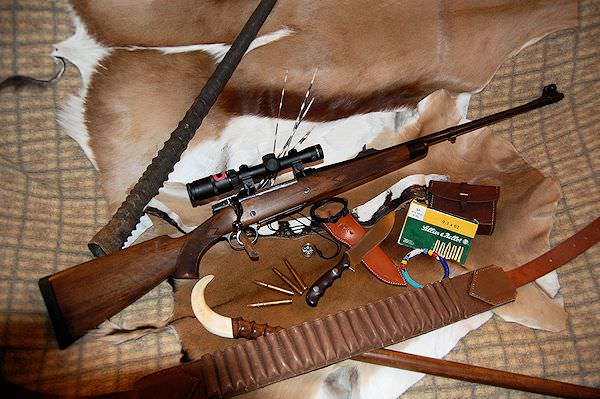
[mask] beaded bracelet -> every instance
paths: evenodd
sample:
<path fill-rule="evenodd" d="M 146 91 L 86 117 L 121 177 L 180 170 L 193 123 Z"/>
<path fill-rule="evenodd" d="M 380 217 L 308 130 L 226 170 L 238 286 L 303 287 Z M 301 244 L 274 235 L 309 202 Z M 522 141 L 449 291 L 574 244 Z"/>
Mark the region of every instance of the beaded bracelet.
<path fill-rule="evenodd" d="M 409 252 L 401 261 L 400 267 L 400 271 L 402 275 L 408 284 L 415 288 L 423 288 L 424 286 L 420 284 L 411 278 L 406 268 L 408 262 L 411 258 L 420 254 L 426 254 L 433 257 L 440 262 L 444 270 L 444 274 L 441 280 L 448 278 L 450 273 L 449 267 L 445 259 L 432 250 L 418 248 Z"/>

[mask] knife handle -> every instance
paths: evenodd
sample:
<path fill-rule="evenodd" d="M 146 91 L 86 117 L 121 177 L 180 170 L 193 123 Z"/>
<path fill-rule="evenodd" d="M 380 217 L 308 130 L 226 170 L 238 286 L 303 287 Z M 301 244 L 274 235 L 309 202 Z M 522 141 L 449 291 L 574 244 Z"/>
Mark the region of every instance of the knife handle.
<path fill-rule="evenodd" d="M 306 295 L 306 301 L 309 306 L 316 307 L 320 299 L 328 288 L 332 286 L 335 281 L 340 278 L 343 272 L 351 267 L 347 254 L 344 254 L 340 260 L 335 266 L 320 277 L 309 288 Z"/>

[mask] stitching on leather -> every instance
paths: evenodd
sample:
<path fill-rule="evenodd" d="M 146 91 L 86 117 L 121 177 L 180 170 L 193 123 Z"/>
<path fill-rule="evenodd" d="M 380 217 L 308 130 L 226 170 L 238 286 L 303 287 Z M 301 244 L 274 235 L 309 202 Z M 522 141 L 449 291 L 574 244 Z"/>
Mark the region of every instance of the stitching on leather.
<path fill-rule="evenodd" d="M 446 306 L 444 299 L 440 297 L 440 295 L 436 289 L 437 285 L 432 284 L 427 286 L 431 289 L 425 292 L 429 300 L 432 304 L 434 308 L 435 312 L 440 319 L 443 324 L 449 319 L 449 313 Z"/>
<path fill-rule="evenodd" d="M 393 336 L 390 335 L 390 332 L 385 324 L 383 315 L 379 311 L 376 304 L 380 301 L 374 302 L 376 303 L 367 304 L 369 313 L 373 313 L 380 322 L 376 323 L 375 324 L 376 333 L 375 338 L 373 345 L 382 346 L 391 341 L 393 342 Z"/>
<path fill-rule="evenodd" d="M 287 330 L 281 331 L 280 337 L 282 342 L 282 346 L 285 347 L 286 352 L 288 357 L 288 362 L 293 373 L 296 373 L 296 369 L 302 369 L 302 365 L 301 356 L 299 356 L 299 352 L 295 342 L 290 336 Z"/>
<path fill-rule="evenodd" d="M 312 341 L 311 336 L 314 337 L 316 342 L 316 333 L 314 327 L 317 323 L 323 323 L 323 319 L 319 318 L 320 319 L 316 319 L 314 323 L 301 323 L 305 334 L 306 340 L 306 348 L 310 351 L 312 350 L 315 355 L 313 358 L 313 362 L 315 365 L 322 364 L 324 360 L 318 359 L 320 358 L 325 359 L 326 357 L 320 342 L 317 342 L 318 346 L 317 348 L 311 348 L 311 343 Z"/>
<path fill-rule="evenodd" d="M 490 266 L 480 269 L 476 270 L 473 274 L 473 279 L 471 284 L 469 288 L 468 294 L 485 302 L 497 306 L 509 302 L 515 298 L 515 293 L 509 297 L 500 293 L 498 299 L 494 299 L 491 297 L 487 297 L 480 293 L 476 291 L 477 286 L 477 282 L 480 274 L 484 273 L 482 272 L 498 268 L 494 266 Z"/>
<path fill-rule="evenodd" d="M 386 336 L 383 337 L 386 341 L 394 341 L 394 336 L 390 330 L 388 321 L 387 323 L 388 315 L 384 312 L 388 310 L 384 302 L 382 301 L 378 301 L 374 303 L 374 307 L 379 315 L 381 316 L 382 324 L 382 330 Z"/>
<path fill-rule="evenodd" d="M 491 302 L 486 298 L 481 295 L 480 295 L 474 291 L 477 284 L 478 278 L 480 274 L 480 271 L 485 270 L 488 268 L 483 268 L 481 269 L 476 270 L 473 274 L 472 282 L 469 288 L 469 295 L 470 295 L 483 301 L 487 303 Z"/>
<path fill-rule="evenodd" d="M 495 221 L 496 203 L 497 199 L 499 196 L 499 187 L 496 187 L 496 200 L 494 201 L 492 201 L 492 217 L 490 229 L 489 234 L 491 234 L 495 228 Z"/>
<path fill-rule="evenodd" d="M 350 330 L 350 336 L 351 336 L 353 340 L 352 344 L 356 343 L 356 346 L 351 347 L 352 352 L 360 353 L 361 343 L 362 339 L 360 334 L 359 331 L 354 329 L 352 324 L 352 320 L 350 317 L 350 313 L 348 312 L 340 313 L 340 315 L 345 319 L 343 320 L 348 322 L 348 326 Z M 366 344 L 371 345 L 370 341 Z M 360 351 L 358 352 L 355 351 Z"/>
<path fill-rule="evenodd" d="M 389 317 L 386 317 L 386 323 L 387 323 L 390 330 L 390 334 L 394 340 L 394 338 L 396 335 L 401 329 L 396 320 L 394 316 L 394 312 L 388 300 L 384 300 L 383 302 L 382 300 L 382 306 L 389 315 Z"/>
<path fill-rule="evenodd" d="M 357 338 L 357 343 L 359 347 L 364 346 L 364 343 L 371 344 L 370 340 L 367 338 L 368 334 L 364 328 L 359 317 L 356 313 L 355 309 L 350 309 L 346 314 L 349 322 L 352 329 L 355 333 L 355 337 Z"/>
<path fill-rule="evenodd" d="M 305 344 L 302 346 L 306 349 L 307 359 L 307 363 L 315 364 L 315 361 L 307 343 L 307 339 L 302 328 L 301 329 L 302 323 L 301 325 L 295 326 L 291 328 L 296 334 L 290 334 L 290 340 L 295 341 L 295 337 L 299 337 L 299 342 L 297 346 L 299 353 L 301 353 L 300 348 L 301 344 Z M 303 357 L 301 355 L 301 360 Z"/>
<path fill-rule="evenodd" d="M 460 296 L 457 292 L 453 283 L 452 285 L 453 280 L 450 279 L 440 282 L 440 285 L 443 286 L 448 295 L 451 299 L 460 316 L 464 318 L 466 314 L 466 310 Z"/>
<path fill-rule="evenodd" d="M 435 307 L 431 303 L 425 293 L 424 293 L 427 286 L 423 288 L 415 291 L 415 297 L 417 300 L 419 305 L 424 310 L 420 313 L 424 315 L 423 320 L 426 326 L 428 324 L 431 325 L 435 325 L 433 317 L 432 312 L 435 312 Z"/>
<path fill-rule="evenodd" d="M 260 374 L 255 372 L 255 378 L 257 386 L 260 386 L 262 380 L 268 380 L 268 374 L 264 364 L 264 360 L 260 352 L 260 348 L 259 348 L 257 340 L 248 341 L 248 347 L 254 350 L 254 352 L 259 360 L 260 368 Z M 253 369 L 256 370 L 256 367 Z"/>
<path fill-rule="evenodd" d="M 246 378 L 243 363 L 243 359 L 240 357 L 238 352 L 234 349 L 229 352 L 230 363 L 233 363 L 233 366 L 235 366 L 235 374 L 231 373 L 232 384 L 235 390 Z M 226 358 L 227 360 L 227 355 Z"/>
<path fill-rule="evenodd" d="M 234 352 L 240 366 L 241 375 L 243 384 L 247 385 L 251 384 L 256 386 L 256 379 L 252 372 L 253 368 L 247 352 L 241 346 L 235 348 Z M 242 364 L 245 363 L 246 367 Z"/>
<path fill-rule="evenodd" d="M 333 352 L 334 356 L 337 356 L 337 353 L 335 351 L 335 337 L 330 333 L 329 329 L 325 323 L 321 323 L 322 329 L 321 328 L 322 333 L 318 335 L 321 341 L 326 342 L 322 346 L 331 348 L 331 352 Z M 324 357 L 326 361 L 328 358 L 326 351 L 324 351 Z"/>
<path fill-rule="evenodd" d="M 223 358 L 226 371 L 228 372 L 229 382 L 234 391 L 236 386 L 236 381 L 239 377 L 241 373 L 241 369 L 234 350 L 229 347 L 223 350 Z M 237 370 L 233 368 L 237 366 Z"/>
<path fill-rule="evenodd" d="M 377 327 L 371 315 L 366 306 L 361 306 L 359 311 L 363 314 L 362 318 L 365 319 L 365 323 L 368 324 L 369 329 L 370 331 L 381 346 L 383 343 L 378 332 Z"/>
<path fill-rule="evenodd" d="M 416 290 L 412 290 L 402 297 L 397 299 L 403 300 L 410 309 L 412 315 L 417 320 L 417 325 L 411 327 L 411 331 L 414 327 L 418 330 L 425 328 L 424 321 L 421 317 L 417 317 L 418 313 L 416 306 L 420 306 L 418 302 L 412 299 L 415 295 Z"/>
<path fill-rule="evenodd" d="M 218 377 L 219 383 L 223 392 L 229 392 L 232 390 L 233 384 L 231 384 L 231 380 L 227 368 L 227 362 L 224 355 L 224 351 L 218 352 L 215 357 L 215 364 Z"/>
<path fill-rule="evenodd" d="M 278 334 L 270 334 L 265 337 L 267 342 L 269 343 L 270 351 L 274 361 L 275 366 L 279 374 L 284 375 L 288 375 L 293 372 L 290 367 L 288 363 L 286 354 L 287 352 L 283 346 L 280 342 Z"/>
<path fill-rule="evenodd" d="M 278 374 L 283 375 L 287 374 L 291 371 L 285 360 L 285 350 L 282 350 L 280 343 L 276 334 L 270 334 L 265 336 L 265 340 L 268 345 L 270 354 L 273 359 L 275 368 L 276 368 Z"/>
<path fill-rule="evenodd" d="M 451 321 L 453 317 L 454 312 L 452 308 L 453 304 L 451 298 L 449 298 L 444 288 L 441 284 L 437 284 L 433 287 L 435 287 L 435 291 L 436 295 L 442 303 L 446 313 L 445 312 L 446 317 L 445 322 Z"/>
<path fill-rule="evenodd" d="M 201 374 L 204 379 L 205 383 L 205 389 L 209 394 L 215 390 L 218 394 L 223 395 L 221 387 L 219 383 L 218 376 L 216 373 L 214 363 L 214 353 L 209 353 L 202 356 L 201 361 L 202 362 L 201 369 Z M 215 374 L 217 378 L 213 379 L 211 374 Z M 212 382 L 212 386 L 207 383 Z M 214 390 L 209 391 L 212 387 Z"/>
<path fill-rule="evenodd" d="M 363 257 L 362 262 L 368 270 L 378 278 L 386 283 L 393 285 L 400 286 L 404 286 L 407 284 L 404 280 L 400 274 L 400 277 L 401 281 L 388 280 L 387 278 L 383 276 L 379 273 L 374 273 L 374 268 L 369 265 L 368 261 L 366 261 Z M 393 261 L 388 257 L 392 263 L 394 263 L 394 266 L 397 267 Z M 379 247 L 374 247 L 377 248 Z"/>
<path fill-rule="evenodd" d="M 436 284 L 436 292 L 444 304 L 448 316 L 448 320 L 452 320 L 455 314 L 460 315 L 460 310 L 458 310 L 454 300 L 449 293 L 446 288 L 444 284 Z"/>
<path fill-rule="evenodd" d="M 353 336 L 354 332 L 351 328 L 346 331 L 346 329 L 342 328 L 342 317 L 347 317 L 345 312 L 339 312 L 335 314 L 334 321 L 335 319 L 336 327 L 340 332 L 340 336 L 343 338 L 344 346 L 339 348 L 346 351 L 351 354 L 355 352 L 351 349 L 358 346 L 358 340 Z M 352 341 L 353 338 L 356 343 L 356 346 Z M 341 355 L 336 352 L 336 355 Z"/>
<path fill-rule="evenodd" d="M 266 336 L 264 336 L 262 340 L 259 342 L 263 345 L 262 347 L 262 351 L 267 353 L 262 357 L 265 358 L 269 358 L 271 362 L 272 367 L 267 368 L 267 371 L 275 374 L 276 378 L 280 375 L 279 369 L 276 364 L 277 364 L 277 362 L 275 358 L 272 350 L 272 346 Z M 274 378 L 272 377 L 268 375 L 268 378 Z"/>

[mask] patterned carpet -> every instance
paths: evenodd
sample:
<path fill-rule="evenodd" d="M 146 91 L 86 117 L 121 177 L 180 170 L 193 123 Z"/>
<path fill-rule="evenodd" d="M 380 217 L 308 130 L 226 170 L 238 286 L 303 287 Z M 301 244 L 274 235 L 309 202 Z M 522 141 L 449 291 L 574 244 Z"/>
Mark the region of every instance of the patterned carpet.
<path fill-rule="evenodd" d="M 0 352 L 1 372 L 4 378 L 32 389 L 69 394 L 89 394 L 126 389 L 140 376 L 178 363 L 179 345 L 175 337 L 166 333 L 146 337 L 136 342 L 114 347 L 86 338 L 66 351 L 57 350 L 37 284 L 38 278 L 92 258 L 85 243 L 108 219 L 94 169 L 77 144 L 59 129 L 55 120 L 55 112 L 66 96 L 79 90 L 79 78 L 74 68 L 68 68 L 65 76 L 53 89 L 26 88 L 18 92 L 11 89 L 0 92 L 0 311 Z M 553 116 L 542 120 L 538 114 L 497 125 L 493 130 L 511 141 L 528 162 L 560 183 L 564 197 L 559 204 L 550 242 L 555 245 L 600 215 L 600 150 L 599 85 L 600 2 L 581 0 L 579 29 L 559 32 L 526 49 L 503 65 L 486 89 L 472 99 L 470 118 L 486 115 L 534 98 L 543 84 L 555 82 L 566 95 Z M 536 331 L 495 318 L 463 340 L 447 358 L 453 360 L 591 386 L 600 386 L 600 245 L 560 269 L 561 290 L 569 316 L 567 331 L 552 333 Z M 49 76 L 53 73 L 52 45 L 71 35 L 72 26 L 63 1 L 0 0 L 0 79 L 13 74 Z M 528 397 L 522 393 L 428 376 L 402 397 L 411 398 Z M 164 283 L 118 316 L 116 321 L 159 320 L 171 313 L 170 288 Z"/>

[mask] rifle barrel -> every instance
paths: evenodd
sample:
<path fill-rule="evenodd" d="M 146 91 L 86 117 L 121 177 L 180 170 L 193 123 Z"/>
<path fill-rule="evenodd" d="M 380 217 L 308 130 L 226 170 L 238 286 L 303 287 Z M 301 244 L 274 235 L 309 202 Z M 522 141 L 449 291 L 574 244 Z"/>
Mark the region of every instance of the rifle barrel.
<path fill-rule="evenodd" d="M 459 136 L 491 124 L 497 123 L 501 121 L 559 101 L 564 98 L 564 94 L 557 91 L 556 84 L 551 84 L 544 87 L 542 91 L 542 95 L 538 98 L 525 104 L 471 121 L 457 126 L 451 127 L 435 133 L 413 140 L 409 142 L 417 144 L 421 143 L 429 146 L 443 142 L 448 140 L 452 142 Z"/>

